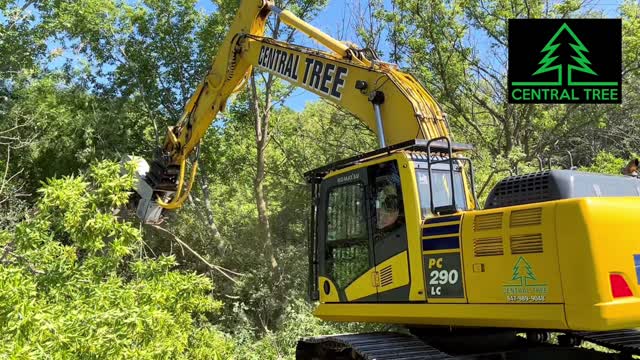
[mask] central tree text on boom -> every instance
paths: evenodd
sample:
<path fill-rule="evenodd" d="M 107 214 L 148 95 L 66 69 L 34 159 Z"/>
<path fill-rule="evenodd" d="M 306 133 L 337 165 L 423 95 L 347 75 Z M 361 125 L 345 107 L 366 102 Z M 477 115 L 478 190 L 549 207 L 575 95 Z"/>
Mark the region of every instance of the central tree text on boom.
<path fill-rule="evenodd" d="M 342 90 L 344 86 L 348 72 L 348 68 L 328 62 L 326 62 L 310 57 L 304 58 L 304 70 L 300 72 L 301 55 L 277 48 L 263 45 L 260 50 L 258 61 L 258 66 L 272 72 L 274 72 L 295 83 L 299 83 L 308 88 L 331 96 L 338 99 L 342 98 Z"/>
<path fill-rule="evenodd" d="M 603 101 L 617 101 L 619 96 L 617 88 L 584 88 L 578 89 L 574 88 L 568 89 L 546 88 L 516 88 L 511 91 L 512 98 L 516 100 L 535 101 L 566 101 L 564 100 L 577 101 L 584 100 L 591 101 L 596 100 Z"/>

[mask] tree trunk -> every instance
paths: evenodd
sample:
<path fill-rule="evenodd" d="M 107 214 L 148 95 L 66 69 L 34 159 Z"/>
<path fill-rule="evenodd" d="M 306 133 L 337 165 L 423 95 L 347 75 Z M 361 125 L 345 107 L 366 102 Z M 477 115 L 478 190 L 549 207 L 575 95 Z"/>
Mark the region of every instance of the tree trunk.
<path fill-rule="evenodd" d="M 206 215 L 208 225 L 213 235 L 216 240 L 220 240 L 221 236 L 217 227 L 214 220 L 214 215 L 210 197 L 209 185 L 206 171 L 203 166 L 200 169 L 200 175 L 198 178 L 203 195 Z"/>
<path fill-rule="evenodd" d="M 263 245 L 263 253 L 265 258 L 271 262 L 272 276 L 276 276 L 276 272 L 278 264 L 274 254 L 274 249 L 268 213 L 268 208 L 267 201 L 264 190 L 264 182 L 266 175 L 266 150 L 270 136 L 269 129 L 272 101 L 272 86 L 274 79 L 271 73 L 268 74 L 264 90 L 264 99 L 261 110 L 261 104 L 258 95 L 257 86 L 255 78 L 255 70 L 252 71 L 250 78 L 251 91 L 250 104 L 254 112 L 255 126 L 256 152 L 256 175 L 254 179 L 254 190 L 257 210 L 258 212 L 258 236 L 262 239 Z M 278 39 L 281 21 L 277 18 L 274 25 L 272 36 L 274 39 Z M 286 42 L 289 42 L 293 33 L 292 32 Z"/>
<path fill-rule="evenodd" d="M 266 173 L 265 169 L 265 165 L 266 148 L 268 144 L 269 138 L 270 102 L 271 103 L 271 79 L 270 75 L 265 90 L 264 110 L 261 111 L 260 106 L 255 78 L 253 71 L 250 77 L 251 85 L 251 100 L 255 118 L 256 152 L 256 175 L 254 179 L 254 189 L 256 204 L 258 212 L 258 234 L 263 243 L 263 253 L 265 258 L 271 262 L 272 271 L 276 269 L 278 265 L 277 261 L 274 255 L 266 196 L 264 192 L 264 182 Z"/>

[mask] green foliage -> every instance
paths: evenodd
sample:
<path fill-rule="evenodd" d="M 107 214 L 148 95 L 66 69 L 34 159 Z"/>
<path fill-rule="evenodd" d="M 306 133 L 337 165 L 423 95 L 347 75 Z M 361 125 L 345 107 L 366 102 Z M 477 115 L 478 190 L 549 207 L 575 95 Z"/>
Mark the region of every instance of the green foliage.
<path fill-rule="evenodd" d="M 277 332 L 268 332 L 260 339 L 256 341 L 254 337 L 246 331 L 240 331 L 236 336 L 238 345 L 234 354 L 236 358 L 251 360 L 274 359 L 295 359 L 295 350 L 298 339 L 306 337 L 340 333 L 352 333 L 394 330 L 395 331 L 403 331 L 387 326 L 372 324 L 346 323 L 334 323 L 320 320 L 312 315 L 313 308 L 307 303 L 299 299 L 290 301 L 282 316 L 282 324 Z"/>
<path fill-rule="evenodd" d="M 0 270 L 0 320 L 3 330 L 0 336 L 0 353 L 17 359 L 50 358 L 60 359 L 77 358 L 151 359 L 160 358 L 208 359 L 227 356 L 233 349 L 232 343 L 206 319 L 223 305 L 209 296 L 213 286 L 208 278 L 189 272 L 175 271 L 176 261 L 172 255 L 149 259 L 138 254 L 142 243 L 141 232 L 129 223 L 121 221 L 114 213 L 127 201 L 133 182 L 131 172 L 121 177 L 118 163 L 102 162 L 92 166 L 88 175 L 49 180 L 41 189 L 36 214 L 18 224 L 14 232 L 0 232 L 0 255 L 2 263 Z"/>
<path fill-rule="evenodd" d="M 16 84 L 12 96 L 14 103 L 0 122 L 0 131 L 18 127 L 10 135 L 21 140 L 13 145 L 14 158 L 11 163 L 13 169 L 23 169 L 23 181 L 28 191 L 33 191 L 39 185 L 39 181 L 52 177 L 67 175 L 87 166 L 96 159 L 118 158 L 128 153 L 149 153 L 153 145 L 152 138 L 145 136 L 148 119 L 136 109 L 134 104 L 126 100 L 117 100 L 88 93 L 84 87 L 66 83 L 62 75 L 49 75 L 39 80 Z"/>
<path fill-rule="evenodd" d="M 25 10 L 21 1 L 5 0 L 0 2 L 0 11 L 3 21 L 0 21 L 0 53 L 3 59 L 0 65 L 0 95 L 4 95 L 6 91 L 7 81 L 17 76 L 27 74 L 31 74 L 39 70 L 37 64 L 40 56 L 43 56 L 47 48 L 45 40 L 49 34 L 43 26 L 36 21 L 36 17 L 31 13 Z"/>
<path fill-rule="evenodd" d="M 594 161 L 591 165 L 584 167 L 580 168 L 580 170 L 590 172 L 609 174 L 616 175 L 621 175 L 623 169 L 627 164 L 629 160 L 627 160 L 617 157 L 611 153 L 605 151 L 601 151 L 595 158 Z"/>

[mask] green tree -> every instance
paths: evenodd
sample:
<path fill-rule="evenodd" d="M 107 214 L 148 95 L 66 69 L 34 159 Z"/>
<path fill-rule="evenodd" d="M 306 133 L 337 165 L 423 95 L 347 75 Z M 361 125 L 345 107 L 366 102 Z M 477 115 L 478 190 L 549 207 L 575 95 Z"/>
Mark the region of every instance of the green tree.
<path fill-rule="evenodd" d="M 456 140 L 476 145 L 472 155 L 479 170 L 477 174 L 479 188 L 490 189 L 500 176 L 536 169 L 537 157 L 551 158 L 554 166 L 569 167 L 567 152 L 571 150 L 576 166 L 588 165 L 601 150 L 612 151 L 624 157 L 635 150 L 640 133 L 636 85 L 638 74 L 638 4 L 631 2 L 624 3 L 620 10 L 623 22 L 623 91 L 625 95 L 622 106 L 508 104 L 506 95 L 507 18 L 526 18 L 603 17 L 597 10 L 587 10 L 575 1 L 566 1 L 552 5 L 541 1 L 509 1 L 497 0 L 485 2 L 468 1 L 449 3 L 430 1 L 398 0 L 392 2 L 392 7 L 380 12 L 379 18 L 388 22 L 388 44 L 382 48 L 392 49 L 391 56 L 420 78 L 440 102 L 448 115 Z"/>
<path fill-rule="evenodd" d="M 563 77 L 562 72 L 563 64 L 557 64 L 558 55 L 556 55 L 556 51 L 563 43 L 558 43 L 558 39 L 564 31 L 570 36 L 573 43 L 569 44 L 576 55 L 570 57 L 578 65 L 567 63 L 565 65 L 567 76 L 567 82 L 570 86 L 574 83 L 573 78 L 573 70 L 593 75 L 598 75 L 589 66 L 591 63 L 584 53 L 589 51 L 566 23 L 563 23 L 540 52 L 546 53 L 539 63 L 540 67 L 532 75 L 542 74 L 553 71 L 556 71 L 556 81 L 549 85 L 562 85 L 562 81 Z"/>
<path fill-rule="evenodd" d="M 266 261 L 270 262 L 271 273 L 276 273 L 278 265 L 278 260 L 275 254 L 271 228 L 267 194 L 264 188 L 267 168 L 266 153 L 271 137 L 272 110 L 275 104 L 284 102 L 294 89 L 293 85 L 286 85 L 269 72 L 262 73 L 254 68 L 249 79 L 250 90 L 249 99 L 251 110 L 253 115 L 255 147 L 256 147 L 255 176 L 253 180 L 255 201 L 258 214 L 257 220 L 258 240 L 261 245 Z M 294 13 L 302 19 L 309 20 L 326 4 L 326 0 L 303 0 L 284 2 L 285 6 L 291 8 Z M 293 41 L 296 29 L 285 27 L 277 16 L 266 33 L 271 38 L 282 40 L 289 43 Z M 276 5 L 280 6 L 284 5 L 279 1 L 275 1 Z M 262 77 L 262 82 L 258 82 L 258 76 Z"/>
<path fill-rule="evenodd" d="M 194 202 L 175 214 L 171 220 L 177 235 L 208 254 L 210 261 L 243 274 L 236 284 L 218 273 L 214 273 L 220 296 L 228 295 L 236 298 L 225 302 L 224 312 L 228 330 L 246 329 L 262 335 L 286 326 L 284 316 L 288 303 L 306 297 L 307 277 L 306 237 L 310 195 L 304 177 L 304 172 L 336 160 L 354 155 L 375 146 L 375 138 L 371 132 L 351 116 L 326 103 L 312 103 L 300 114 L 284 107 L 273 110 L 271 142 L 266 151 L 266 160 L 270 166 L 265 178 L 265 191 L 269 196 L 270 220 L 273 225 L 272 234 L 273 244 L 279 265 L 274 275 L 267 271 L 271 264 L 256 254 L 256 223 L 257 211 L 253 195 L 253 186 L 255 151 L 252 141 L 253 121 L 248 104 L 241 96 L 226 114 L 224 127 L 210 129 L 207 141 L 202 146 L 202 158 L 216 157 L 217 161 L 203 164 L 207 169 L 207 181 L 210 186 L 213 210 L 217 215 L 217 223 L 223 244 L 212 241 L 202 206 L 203 199 L 201 189 L 194 189 Z M 187 256 L 186 263 L 192 262 Z"/>
<path fill-rule="evenodd" d="M 0 233 L 0 323 L 4 324 L 0 338 L 0 357 L 23 358 L 92 358 L 137 359 L 162 358 L 207 359 L 227 356 L 233 349 L 231 342 L 206 319 L 222 305 L 210 297 L 211 283 L 207 278 L 191 273 L 175 271 L 176 260 L 173 256 L 145 257 L 140 231 L 115 215 L 128 201 L 133 175 L 118 176 L 120 169 L 118 163 L 102 162 L 93 166 L 87 175 L 50 180 L 39 190 L 40 196 L 35 211 L 13 231 Z"/>
<path fill-rule="evenodd" d="M 534 274 L 530 264 L 522 257 L 520 257 L 514 266 L 512 280 L 520 280 L 522 286 L 527 286 L 527 280 L 537 280 Z"/>
<path fill-rule="evenodd" d="M 583 171 L 616 175 L 622 175 L 622 169 L 626 166 L 630 159 L 625 159 L 617 157 L 611 153 L 606 151 L 601 151 L 595 158 L 591 165 L 579 168 Z"/>
<path fill-rule="evenodd" d="M 542 60 L 538 63 L 541 65 L 532 75 L 536 75 L 552 71 L 558 71 L 557 84 L 562 84 L 562 64 L 555 64 L 555 61 L 559 56 L 553 56 L 562 43 L 556 43 L 560 35 L 564 32 L 568 33 L 573 41 L 573 43 L 569 44 L 575 53 L 575 56 L 570 57 L 579 65 L 567 64 L 567 78 L 570 85 L 572 81 L 572 71 L 575 70 L 593 75 L 597 75 L 589 66 L 590 62 L 586 57 L 584 53 L 589 51 L 565 22 L 556 32 L 541 51 L 546 53 Z"/>

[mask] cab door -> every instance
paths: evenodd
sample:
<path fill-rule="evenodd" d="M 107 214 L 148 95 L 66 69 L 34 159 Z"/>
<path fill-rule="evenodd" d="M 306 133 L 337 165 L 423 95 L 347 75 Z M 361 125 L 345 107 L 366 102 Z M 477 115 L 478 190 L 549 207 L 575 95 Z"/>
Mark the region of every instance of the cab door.
<path fill-rule="evenodd" d="M 320 203 L 318 207 L 318 265 L 320 302 L 346 302 L 361 301 L 374 302 L 377 298 L 377 292 L 371 231 L 371 209 L 369 205 L 370 194 L 368 169 L 364 168 L 348 172 L 323 180 L 320 186 Z"/>
<path fill-rule="evenodd" d="M 377 302 L 397 302 L 409 300 L 410 282 L 408 255 L 407 230 L 400 174 L 396 160 L 372 165 L 368 167 L 368 172 L 370 184 L 370 209 L 372 222 L 373 252 L 375 268 L 375 280 L 377 287 Z"/>

